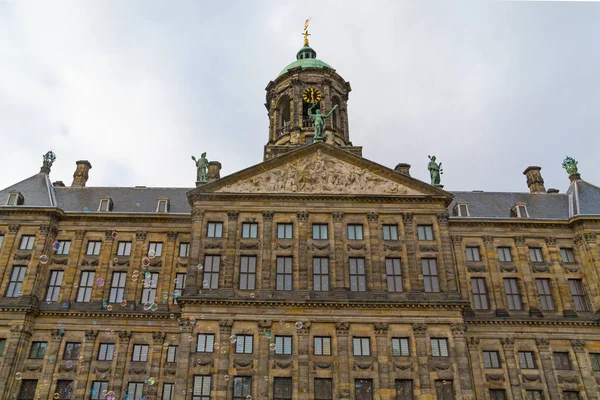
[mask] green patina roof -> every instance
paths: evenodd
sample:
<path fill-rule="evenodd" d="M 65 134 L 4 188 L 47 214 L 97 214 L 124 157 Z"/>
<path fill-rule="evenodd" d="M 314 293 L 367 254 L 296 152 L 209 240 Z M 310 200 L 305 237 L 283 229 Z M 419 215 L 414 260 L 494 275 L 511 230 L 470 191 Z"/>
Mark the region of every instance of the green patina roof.
<path fill-rule="evenodd" d="M 310 46 L 306 45 L 300 49 L 297 54 L 297 60 L 291 63 L 284 68 L 278 75 L 278 77 L 286 73 L 290 69 L 299 67 L 306 68 L 321 68 L 325 67 L 334 69 L 332 67 L 323 61 L 316 59 L 316 53 Z"/>

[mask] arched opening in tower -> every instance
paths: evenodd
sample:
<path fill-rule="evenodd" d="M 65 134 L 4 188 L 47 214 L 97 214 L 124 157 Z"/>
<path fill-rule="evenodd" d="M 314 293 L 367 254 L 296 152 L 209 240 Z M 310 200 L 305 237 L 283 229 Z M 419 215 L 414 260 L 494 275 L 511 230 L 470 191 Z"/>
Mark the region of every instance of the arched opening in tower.
<path fill-rule="evenodd" d="M 332 100 L 332 107 L 333 107 L 337 106 L 333 113 L 331 117 L 332 126 L 340 136 L 343 136 L 343 130 L 340 111 L 341 104 L 340 100 L 336 95 Z"/>
<path fill-rule="evenodd" d="M 291 118 L 291 100 L 289 96 L 285 95 L 280 100 L 278 106 L 279 114 L 278 133 L 282 134 L 289 131 Z"/>
<path fill-rule="evenodd" d="M 313 125 L 312 119 L 309 117 L 308 113 L 308 109 L 312 107 L 312 103 L 303 102 L 303 115 L 302 113 L 303 119 L 302 118 L 303 124 L 302 123 L 303 128 L 312 127 Z M 316 109 L 320 109 L 321 105 L 319 101 L 316 106 L 316 107 L 313 108 L 311 112 L 314 113 L 316 112 Z"/>

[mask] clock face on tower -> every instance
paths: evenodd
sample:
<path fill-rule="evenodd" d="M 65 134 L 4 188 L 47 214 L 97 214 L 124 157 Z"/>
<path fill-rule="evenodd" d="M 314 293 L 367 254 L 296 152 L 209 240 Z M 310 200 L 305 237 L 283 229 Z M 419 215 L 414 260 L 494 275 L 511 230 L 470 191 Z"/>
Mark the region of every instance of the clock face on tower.
<path fill-rule="evenodd" d="M 313 87 L 309 87 L 303 92 L 302 96 L 303 100 L 307 103 L 318 103 L 321 99 L 321 95 L 319 91 Z"/>

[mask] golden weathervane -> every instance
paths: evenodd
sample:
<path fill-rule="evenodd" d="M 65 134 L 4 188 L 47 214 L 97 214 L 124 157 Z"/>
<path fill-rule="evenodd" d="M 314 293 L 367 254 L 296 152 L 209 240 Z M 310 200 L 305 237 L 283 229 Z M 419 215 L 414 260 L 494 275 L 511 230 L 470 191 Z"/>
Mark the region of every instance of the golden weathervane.
<path fill-rule="evenodd" d="M 309 45 L 308 36 L 310 36 L 310 33 L 308 32 L 308 28 L 311 18 L 307 18 L 304 25 L 304 30 L 303 34 L 304 38 L 304 46 L 308 46 Z"/>

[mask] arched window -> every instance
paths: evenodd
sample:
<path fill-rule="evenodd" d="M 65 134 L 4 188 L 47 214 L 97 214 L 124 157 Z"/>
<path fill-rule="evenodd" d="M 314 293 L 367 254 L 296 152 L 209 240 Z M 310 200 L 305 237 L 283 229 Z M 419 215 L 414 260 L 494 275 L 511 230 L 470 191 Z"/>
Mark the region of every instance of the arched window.
<path fill-rule="evenodd" d="M 341 104 L 340 100 L 337 96 L 332 98 L 332 107 L 337 106 L 332 115 L 332 124 L 333 128 L 337 130 L 338 133 L 342 134 L 343 132 L 343 128 L 341 118 L 341 112 L 340 110 Z"/>
<path fill-rule="evenodd" d="M 278 112 L 277 131 L 277 136 L 281 135 L 285 133 L 289 130 L 291 117 L 291 100 L 289 96 L 285 95 L 279 100 L 277 107 Z"/>

